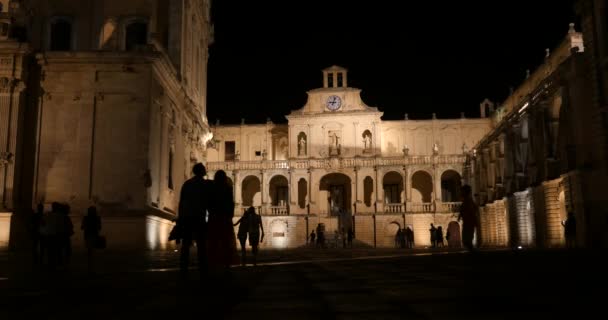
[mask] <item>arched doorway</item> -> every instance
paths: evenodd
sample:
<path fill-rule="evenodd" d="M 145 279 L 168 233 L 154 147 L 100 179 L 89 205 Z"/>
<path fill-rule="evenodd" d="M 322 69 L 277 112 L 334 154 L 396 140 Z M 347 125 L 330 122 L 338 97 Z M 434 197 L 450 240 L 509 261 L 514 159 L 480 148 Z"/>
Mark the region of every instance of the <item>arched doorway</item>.
<path fill-rule="evenodd" d="M 449 247 L 453 247 L 457 248 L 461 246 L 461 234 L 459 222 L 453 221 L 448 224 L 448 229 L 446 233 L 446 237 L 448 244 Z"/>
<path fill-rule="evenodd" d="M 412 202 L 417 203 L 431 203 L 432 199 L 433 184 L 431 175 L 425 171 L 416 171 L 412 176 Z"/>
<path fill-rule="evenodd" d="M 441 180 L 441 198 L 442 202 L 459 202 L 460 200 L 461 177 L 459 173 L 453 170 L 448 170 L 442 173 Z"/>
<path fill-rule="evenodd" d="M 242 203 L 243 207 L 247 207 L 252 206 L 257 207 L 261 206 L 261 194 L 260 181 L 258 177 L 254 176 L 247 176 L 242 183 Z"/>
<path fill-rule="evenodd" d="M 320 191 L 321 201 L 326 197 L 325 211 L 322 204 L 321 210 L 327 212 L 331 216 L 338 217 L 339 225 L 338 227 L 347 230 L 352 227 L 352 222 L 350 213 L 352 200 L 351 179 L 346 175 L 339 173 L 326 174 L 321 180 L 319 189 Z"/>
<path fill-rule="evenodd" d="M 288 182 L 287 178 L 281 175 L 276 175 L 272 177 L 269 183 L 269 194 L 272 206 L 286 207 L 288 202 Z"/>
<path fill-rule="evenodd" d="M 384 202 L 388 205 L 394 204 L 395 205 L 399 205 L 402 203 L 403 181 L 401 174 L 394 171 L 391 171 L 384 175 L 383 182 L 384 198 Z"/>

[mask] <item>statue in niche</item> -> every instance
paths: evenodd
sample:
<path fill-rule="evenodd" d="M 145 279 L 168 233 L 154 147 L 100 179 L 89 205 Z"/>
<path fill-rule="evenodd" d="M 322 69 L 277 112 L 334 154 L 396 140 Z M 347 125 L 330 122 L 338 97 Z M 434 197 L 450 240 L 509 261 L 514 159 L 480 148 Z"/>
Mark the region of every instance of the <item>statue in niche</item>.
<path fill-rule="evenodd" d="M 439 153 L 439 148 L 437 143 L 434 143 L 433 146 L 433 155 L 438 155 Z"/>
<path fill-rule="evenodd" d="M 468 146 L 466 145 L 466 141 L 464 144 L 463 142 L 462 149 L 463 154 L 466 154 L 468 150 Z"/>
<path fill-rule="evenodd" d="M 365 131 L 363 134 L 363 139 L 364 149 L 363 151 L 364 153 L 371 152 L 372 148 L 372 135 L 370 131 L 369 130 L 365 130 Z"/>
<path fill-rule="evenodd" d="M 341 148 L 340 141 L 340 137 L 337 131 L 329 131 L 329 152 L 330 156 L 333 155 L 339 155 L 340 153 L 340 146 Z"/>
<path fill-rule="evenodd" d="M 298 156 L 305 155 L 307 154 L 306 147 L 306 143 L 307 143 L 306 139 L 306 135 L 302 133 L 300 133 L 298 141 Z"/>

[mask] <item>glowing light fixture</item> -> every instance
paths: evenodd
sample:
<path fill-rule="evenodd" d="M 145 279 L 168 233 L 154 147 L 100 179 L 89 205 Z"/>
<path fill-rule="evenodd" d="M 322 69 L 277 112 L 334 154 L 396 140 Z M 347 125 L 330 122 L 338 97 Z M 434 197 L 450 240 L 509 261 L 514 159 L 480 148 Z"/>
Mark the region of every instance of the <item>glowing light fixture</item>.
<path fill-rule="evenodd" d="M 529 102 L 526 102 L 522 108 L 520 108 L 518 112 L 521 114 L 522 113 L 526 110 L 529 105 Z"/>

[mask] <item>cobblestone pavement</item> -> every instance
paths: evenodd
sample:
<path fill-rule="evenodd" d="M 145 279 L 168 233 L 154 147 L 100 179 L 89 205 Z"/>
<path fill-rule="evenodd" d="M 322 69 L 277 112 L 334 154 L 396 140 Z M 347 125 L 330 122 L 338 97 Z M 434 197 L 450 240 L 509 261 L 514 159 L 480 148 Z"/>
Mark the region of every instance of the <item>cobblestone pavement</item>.
<path fill-rule="evenodd" d="M 603 313 L 604 291 L 607 286 L 606 263 L 601 260 L 605 253 L 575 251 L 488 251 L 473 255 L 456 251 L 446 252 L 422 250 L 405 254 L 400 250 L 313 250 L 302 249 L 282 252 L 264 252 L 257 267 L 236 267 L 232 269 L 232 280 L 228 282 L 202 281 L 192 272 L 190 282 L 180 282 L 175 268 L 177 254 L 169 252 L 146 255 L 131 253 L 108 253 L 98 259 L 98 272 L 94 275 L 86 274 L 82 258 L 76 254 L 69 269 L 52 272 L 32 269 L 31 265 L 7 254 L 0 254 L 0 315 L 2 319 L 14 319 L 3 315 L 49 319 L 91 318 L 96 319 L 165 319 L 188 314 L 193 318 L 264 319 L 512 319 L 517 317 L 560 318 L 586 318 L 595 312 Z"/>

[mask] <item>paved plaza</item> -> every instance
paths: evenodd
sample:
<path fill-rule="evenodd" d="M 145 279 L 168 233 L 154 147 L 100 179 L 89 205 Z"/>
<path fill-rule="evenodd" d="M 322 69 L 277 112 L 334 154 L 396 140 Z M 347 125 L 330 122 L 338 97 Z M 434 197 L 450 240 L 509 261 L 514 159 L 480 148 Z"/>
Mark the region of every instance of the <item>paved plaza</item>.
<path fill-rule="evenodd" d="M 0 315 L 10 315 L 6 319 L 33 317 L 41 319 L 72 319 L 79 318 L 110 319 L 167 319 L 189 314 L 194 318 L 263 319 L 512 319 L 520 317 L 582 318 L 603 310 L 602 302 L 607 283 L 606 263 L 600 260 L 602 253 L 557 251 L 486 251 L 473 255 L 457 251 L 441 251 L 420 250 L 413 252 L 383 249 L 325 250 L 300 249 L 281 252 L 262 252 L 259 266 L 236 267 L 232 269 L 232 281 L 228 283 L 202 283 L 193 269 L 191 281 L 184 283 L 178 281 L 176 252 L 148 254 L 105 252 L 98 260 L 98 271 L 93 275 L 87 274 L 83 256 L 76 254 L 69 269 L 52 272 L 32 269 L 24 257 L 6 253 L 0 255 Z"/>

